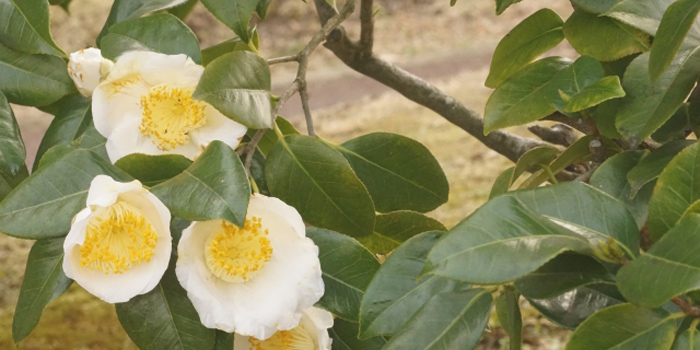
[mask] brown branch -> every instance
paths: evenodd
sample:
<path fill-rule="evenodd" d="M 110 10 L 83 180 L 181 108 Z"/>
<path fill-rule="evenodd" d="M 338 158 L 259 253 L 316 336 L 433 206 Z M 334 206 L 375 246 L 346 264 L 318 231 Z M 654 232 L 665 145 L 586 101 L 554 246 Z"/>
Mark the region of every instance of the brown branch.
<path fill-rule="evenodd" d="M 535 124 L 528 127 L 529 131 L 543 140 L 550 143 L 567 147 L 574 143 L 578 138 L 570 126 L 563 124 L 557 124 L 551 127 L 547 127 Z"/>
<path fill-rule="evenodd" d="M 312 115 L 310 110 L 309 103 L 309 97 L 306 84 L 304 84 L 300 87 L 299 91 L 302 107 L 304 113 L 307 129 L 308 135 L 316 137 L 316 134 L 314 128 Z"/>
<path fill-rule="evenodd" d="M 692 306 L 691 304 L 684 300 L 678 297 L 674 298 L 670 300 L 675 304 L 687 315 L 695 317 L 700 317 L 700 308 L 696 306 Z"/>
<path fill-rule="evenodd" d="M 272 58 L 267 60 L 268 65 L 271 65 L 281 63 L 294 62 L 298 62 L 299 60 L 299 56 L 298 54 L 296 55 L 287 56 Z"/>
<path fill-rule="evenodd" d="M 360 45 L 360 55 L 363 57 L 371 56 L 373 48 L 374 35 L 373 0 L 362 0 L 360 7 L 360 19 L 361 29 L 359 47 Z"/>

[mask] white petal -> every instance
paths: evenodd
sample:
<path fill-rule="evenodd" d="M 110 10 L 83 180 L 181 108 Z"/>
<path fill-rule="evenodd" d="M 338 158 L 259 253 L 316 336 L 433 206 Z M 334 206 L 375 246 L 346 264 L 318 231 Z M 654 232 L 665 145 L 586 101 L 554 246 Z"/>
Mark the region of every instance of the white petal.
<path fill-rule="evenodd" d="M 142 116 L 142 110 L 140 104 L 141 96 L 147 93 L 149 86 L 142 81 L 135 81 L 123 87 L 120 91 L 115 93 L 112 86 L 107 82 L 101 84 L 93 91 L 92 108 L 93 119 L 95 127 L 100 134 L 107 138 L 109 138 L 113 131 L 122 123 L 130 119 L 134 119 L 140 123 Z"/>
<path fill-rule="evenodd" d="M 162 84 L 173 85 L 195 89 L 204 69 L 203 67 L 195 64 L 190 58 L 183 54 L 175 55 L 167 55 L 158 53 L 150 52 L 148 58 L 140 71 L 144 79 L 149 85 L 154 86 Z"/>
<path fill-rule="evenodd" d="M 123 183 L 113 180 L 110 176 L 104 175 L 98 175 L 92 180 L 86 202 L 88 206 L 96 205 L 102 207 L 107 207 L 115 203 L 119 194 L 122 193 L 132 191 L 144 191 L 141 183 L 137 180 L 127 183 Z"/>
<path fill-rule="evenodd" d="M 269 197 L 259 194 L 253 194 L 249 203 L 248 212 L 247 216 L 251 217 L 254 216 L 262 217 L 266 216 L 270 213 L 289 223 L 295 231 L 301 238 L 305 237 L 305 226 L 302 218 L 298 211 L 281 200 L 275 197 Z"/>
<path fill-rule="evenodd" d="M 315 307 L 311 307 L 304 311 L 306 317 L 307 317 L 312 321 L 316 328 L 316 333 L 318 337 L 319 350 L 330 350 L 332 341 L 328 333 L 328 329 L 332 327 L 334 323 L 333 319 L 333 315 L 329 312 L 325 310 Z"/>
<path fill-rule="evenodd" d="M 212 141 L 219 140 L 227 144 L 232 148 L 237 147 L 247 130 L 245 126 L 234 121 L 224 116 L 209 104 L 205 110 L 206 116 L 206 124 L 190 132 L 190 136 L 194 144 L 206 147 Z"/>

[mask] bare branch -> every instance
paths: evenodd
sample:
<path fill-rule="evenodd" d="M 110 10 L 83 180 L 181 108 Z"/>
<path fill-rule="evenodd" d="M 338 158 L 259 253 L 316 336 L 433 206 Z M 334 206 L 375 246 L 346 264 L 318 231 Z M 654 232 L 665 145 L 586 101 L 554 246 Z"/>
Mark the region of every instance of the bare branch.
<path fill-rule="evenodd" d="M 281 63 L 294 62 L 298 62 L 299 60 L 299 56 L 298 54 L 296 55 L 279 57 L 275 58 L 267 59 L 268 66 L 269 65 L 271 65 Z"/>
<path fill-rule="evenodd" d="M 567 147 L 574 143 L 578 138 L 571 127 L 564 124 L 557 124 L 551 127 L 546 127 L 536 124 L 528 127 L 528 130 L 543 140 L 550 143 L 560 145 Z"/>
<path fill-rule="evenodd" d="M 305 83 L 300 87 L 299 91 L 301 102 L 305 117 L 307 127 L 308 135 L 311 136 L 317 136 L 314 129 L 313 120 L 309 105 L 309 98 L 307 88 Z"/>
<path fill-rule="evenodd" d="M 374 37 L 373 30 L 374 32 L 373 0 L 361 0 L 360 11 L 361 30 L 360 37 L 360 55 L 364 57 L 370 56 L 372 54 Z"/>

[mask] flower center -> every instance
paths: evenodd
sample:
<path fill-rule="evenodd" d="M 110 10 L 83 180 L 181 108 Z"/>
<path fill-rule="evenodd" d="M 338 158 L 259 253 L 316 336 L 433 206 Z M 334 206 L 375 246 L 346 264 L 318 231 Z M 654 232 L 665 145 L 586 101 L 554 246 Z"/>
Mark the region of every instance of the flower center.
<path fill-rule="evenodd" d="M 205 103 L 191 98 L 192 89 L 159 85 L 149 89 L 148 94 L 141 96 L 142 119 L 139 130 L 143 136 L 151 138 L 153 142 L 160 150 L 167 151 L 189 142 L 189 132 L 205 124 Z"/>
<path fill-rule="evenodd" d="M 240 228 L 228 222 L 222 222 L 222 230 L 213 232 L 206 242 L 205 249 L 206 262 L 209 269 L 216 276 L 227 282 L 245 282 L 259 273 L 262 268 L 272 255 L 273 250 L 267 237 L 268 229 L 262 230 L 262 223 L 260 218 L 245 219 L 244 227 Z"/>
<path fill-rule="evenodd" d="M 253 337 L 249 337 L 248 340 L 251 346 L 248 350 L 315 350 L 317 347 L 313 337 L 305 328 L 300 325 L 293 329 L 288 331 L 278 331 L 271 337 L 263 341 L 257 339 Z"/>
<path fill-rule="evenodd" d="M 87 227 L 85 239 L 83 244 L 80 248 L 80 265 L 95 270 L 100 270 L 107 274 L 111 273 L 120 274 L 135 266 L 150 262 L 151 258 L 155 252 L 155 248 L 158 238 L 149 220 L 142 215 L 136 207 L 123 201 L 118 201 L 114 204 L 103 209 L 89 220 Z"/>

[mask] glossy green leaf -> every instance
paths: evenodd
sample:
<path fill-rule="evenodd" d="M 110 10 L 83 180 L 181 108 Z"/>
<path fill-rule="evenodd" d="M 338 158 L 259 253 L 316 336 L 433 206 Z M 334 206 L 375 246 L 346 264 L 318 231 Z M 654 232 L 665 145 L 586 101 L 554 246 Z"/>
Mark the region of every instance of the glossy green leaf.
<path fill-rule="evenodd" d="M 657 181 L 654 192 L 649 203 L 649 216 L 648 225 L 649 233 L 653 241 L 657 241 L 670 229 L 677 223 L 687 209 L 700 198 L 700 146 L 698 142 L 682 150 L 664 169 Z"/>
<path fill-rule="evenodd" d="M 477 346 L 489 318 L 492 301 L 492 297 L 488 291 L 477 289 L 464 291 L 440 293 L 432 297 L 415 315 L 405 326 L 390 339 L 384 349 L 388 350 L 411 349 L 439 350 L 462 349 L 471 349 Z"/>
<path fill-rule="evenodd" d="M 202 61 L 202 65 L 206 67 L 210 63 L 216 59 L 226 54 L 242 50 L 253 51 L 248 43 L 243 42 L 240 38 L 234 38 L 223 42 L 206 48 L 201 51 Z"/>
<path fill-rule="evenodd" d="M 689 102 L 683 103 L 669 119 L 650 136 L 653 140 L 663 144 L 677 140 L 685 140 L 693 130 L 698 130 L 698 126 L 700 126 L 700 105 L 699 101 Z"/>
<path fill-rule="evenodd" d="M 313 137 L 297 135 L 289 135 L 284 138 L 283 142 L 278 142 L 270 152 L 265 166 L 267 184 L 271 194 L 297 209 L 305 221 L 313 225 L 357 237 L 369 235 L 373 232 L 375 217 L 374 205 L 368 191 L 352 170 L 348 162 L 340 153 Z"/>
<path fill-rule="evenodd" d="M 265 19 L 267 12 L 268 7 L 272 0 L 259 0 L 258 4 L 256 8 L 256 12 L 261 19 Z"/>
<path fill-rule="evenodd" d="M 261 0 L 201 0 L 202 4 L 218 19 L 228 27 L 232 29 L 244 42 L 249 42 L 250 38 L 248 34 L 248 26 L 254 12 L 256 12 L 258 4 Z"/>
<path fill-rule="evenodd" d="M 388 133 L 370 133 L 345 142 L 337 148 L 348 161 L 357 175 L 364 184 L 372 197 L 376 210 L 380 212 L 388 212 L 398 210 L 412 210 L 422 212 L 426 212 L 436 208 L 447 201 L 449 190 L 447 179 L 438 162 L 426 147 L 417 141 L 400 135 Z"/>
<path fill-rule="evenodd" d="M 602 64 L 596 59 L 590 56 L 581 56 L 573 63 L 560 71 L 554 76 L 552 84 L 553 87 L 549 93 L 549 101 L 559 112 L 566 113 L 565 108 L 569 100 L 574 96 L 583 92 L 585 88 L 603 78 L 605 73 Z"/>
<path fill-rule="evenodd" d="M 600 241 L 605 242 L 610 238 L 618 242 L 629 257 L 638 256 L 639 236 L 638 227 L 635 220 L 622 203 L 608 195 L 582 182 L 574 181 L 539 188 L 534 190 L 515 192 L 514 195 L 529 209 L 555 220 L 562 225 L 590 240 L 592 244 L 596 244 Z"/>
<path fill-rule="evenodd" d="M 194 33 L 183 22 L 173 15 L 165 13 L 161 13 L 141 18 L 136 18 L 113 25 L 101 40 L 102 55 L 112 61 L 125 52 L 130 51 L 149 51 L 171 55 L 184 54 L 188 56 L 197 64 L 201 64 L 202 60 L 198 40 Z M 168 32 L 167 36 L 161 35 Z"/>
<path fill-rule="evenodd" d="M 271 100 L 269 92 L 271 88 L 271 80 L 269 67 L 265 59 L 251 52 L 245 51 L 235 51 L 235 52 L 221 56 L 207 66 L 194 93 L 193 98 L 204 100 L 212 105 L 226 116 L 248 127 L 256 129 L 272 127 Z"/>
<path fill-rule="evenodd" d="M 511 288 L 505 287 L 502 293 L 499 294 L 494 301 L 499 322 L 499 323 L 509 336 L 509 350 L 520 350 L 522 347 L 522 337 L 523 325 L 519 302 L 520 294 Z"/>
<path fill-rule="evenodd" d="M 47 1 L 43 0 L 0 0 L 0 42 L 5 45 L 16 50 L 31 54 L 45 54 L 61 56 L 65 56 L 65 54 L 56 44 L 50 34 L 49 22 L 49 5 Z"/>
<path fill-rule="evenodd" d="M 564 112 L 578 112 L 595 106 L 610 99 L 620 98 L 625 96 L 626 94 L 620 83 L 619 77 L 615 76 L 607 76 L 587 86 L 580 92 L 572 96 L 568 102 L 564 105 Z"/>
<path fill-rule="evenodd" d="M 627 173 L 627 178 L 631 186 L 631 194 L 634 195 L 644 186 L 657 178 L 661 174 L 663 170 L 680 151 L 696 142 L 695 140 L 681 140 L 670 142 L 660 147 L 652 152 L 647 156 L 641 159 L 638 164 Z"/>
<path fill-rule="evenodd" d="M 71 142 L 70 146 L 74 149 L 84 149 L 89 150 L 97 154 L 104 159 L 109 160 L 106 150 L 105 146 L 106 142 L 106 138 L 99 133 L 96 129 L 92 123 L 91 125 L 86 128 L 86 129 L 80 137 Z"/>
<path fill-rule="evenodd" d="M 58 145 L 67 145 L 81 135 L 88 127 L 92 121 L 91 104 L 91 100 L 76 93 L 61 103 L 59 110 L 52 121 L 42 139 L 37 152 L 34 164 L 33 169 L 36 170 L 43 155 L 52 147 Z"/>
<path fill-rule="evenodd" d="M 216 330 L 215 341 L 214 345 L 213 350 L 229 350 L 233 349 L 234 335 L 233 333 L 227 333 L 220 330 Z"/>
<path fill-rule="evenodd" d="M 264 156 L 260 150 L 256 148 L 253 155 L 251 165 L 249 171 L 250 171 L 250 175 L 254 180 L 260 194 L 262 194 L 266 196 L 270 196 L 270 194 L 265 177 L 265 166 L 266 160 Z M 244 163 L 246 155 L 241 156 L 241 162 Z"/>
<path fill-rule="evenodd" d="M 571 0 L 571 3 L 578 8 L 587 12 L 594 14 L 601 14 L 605 12 L 618 2 L 618 0 Z"/>
<path fill-rule="evenodd" d="M 595 283 L 614 283 L 614 276 L 599 262 L 595 259 L 589 256 L 571 253 L 567 253 L 558 256 L 545 264 L 533 272 L 515 281 L 515 286 L 520 293 L 527 298 L 538 299 L 549 299 L 558 296 L 582 286 Z"/>
<path fill-rule="evenodd" d="M 59 57 L 47 55 L 32 55 L 13 50 L 0 43 L 0 75 L 3 80 L 0 86 L 0 92 L 4 93 L 10 103 L 34 106 L 41 106 L 48 105 L 77 90 L 68 73 L 66 62 Z"/>
<path fill-rule="evenodd" d="M 485 83 L 486 87 L 496 88 L 506 79 L 536 58 L 561 42 L 564 38 L 561 27 L 563 23 L 562 19 L 553 11 L 549 9 L 543 9 L 536 12 L 518 24 L 499 42 L 492 59 L 489 74 Z"/>
<path fill-rule="evenodd" d="M 650 46 L 650 38 L 648 34 L 612 18 L 600 16 L 576 9 L 573 14 L 567 19 L 563 26 L 563 31 L 566 38 L 580 55 L 589 55 L 601 61 L 612 61 L 632 54 L 649 50 Z"/>
<path fill-rule="evenodd" d="M 549 57 L 537 61 L 528 65 L 505 81 L 494 91 L 487 102 L 484 117 L 484 132 L 488 133 L 493 130 L 510 126 L 525 124 L 539 119 L 550 114 L 555 111 L 548 101 L 548 97 L 552 94 L 553 84 L 551 83 L 556 73 L 568 66 L 571 62 L 560 57 Z"/>
<path fill-rule="evenodd" d="M 489 196 L 489 200 L 494 198 L 500 195 L 507 193 L 511 185 L 514 180 L 513 173 L 516 167 L 509 167 L 500 174 L 495 180 L 490 192 Z"/>
<path fill-rule="evenodd" d="M 672 348 L 672 350 L 700 350 L 700 332 L 696 329 L 688 329 L 680 334 L 676 339 Z"/>
<path fill-rule="evenodd" d="M 360 332 L 361 338 L 394 334 L 408 321 L 413 317 L 416 313 L 432 296 L 442 292 L 465 290 L 469 286 L 436 276 L 426 276 L 419 278 L 426 258 L 431 248 L 442 235 L 442 232 L 426 232 L 411 238 L 390 255 L 381 267 L 368 287 L 361 305 L 360 314 Z"/>
<path fill-rule="evenodd" d="M 268 157 L 269 153 L 278 141 L 277 134 L 271 130 L 268 130 L 263 136 L 258 144 L 258 147 L 263 154 Z M 300 134 L 298 130 L 286 119 L 280 116 L 276 116 L 275 122 L 278 128 L 279 128 L 283 135 L 289 135 Z M 249 129 L 246 135 L 250 138 L 252 138 L 258 130 L 254 129 Z"/>
<path fill-rule="evenodd" d="M 622 135 L 637 142 L 643 140 L 650 135 L 670 118 L 682 104 L 694 86 L 696 80 L 700 74 L 700 47 L 690 50 L 684 50 L 677 55 L 671 65 L 656 82 L 652 84 L 648 73 L 649 56 L 648 52 L 639 56 L 630 64 L 623 78 L 623 85 L 630 98 L 618 113 L 616 119 L 616 127 Z"/>
<path fill-rule="evenodd" d="M 556 324 L 569 329 L 574 329 L 579 326 L 582 322 L 595 313 L 610 306 L 625 302 L 624 298 L 620 294 L 614 284 L 592 284 L 580 287 L 550 299 L 527 299 L 530 304 L 545 317 Z"/>
<path fill-rule="evenodd" d="M 591 186 L 608 194 L 616 199 L 625 206 L 634 217 L 637 223 L 640 228 L 646 223 L 647 219 L 648 205 L 653 189 L 652 185 L 644 186 L 639 192 L 633 192 L 632 187 L 627 178 L 627 173 L 637 165 L 645 154 L 643 151 L 627 151 L 618 154 L 603 162 L 590 178 L 589 183 Z"/>
<path fill-rule="evenodd" d="M 243 226 L 250 196 L 251 190 L 243 165 L 233 149 L 221 141 L 213 141 L 197 159 L 186 169 L 178 175 L 150 189 L 169 208 L 173 215 L 192 221 L 203 221 L 217 219 L 222 219 L 241 227 Z"/>
<path fill-rule="evenodd" d="M 605 15 L 614 18 L 634 27 L 644 31 L 654 37 L 665 12 L 670 5 L 677 0 L 621 0 L 606 12 Z"/>
<path fill-rule="evenodd" d="M 512 5 L 521 1 L 523 0 L 496 0 L 496 14 L 499 15 L 505 11 L 505 9 Z"/>
<path fill-rule="evenodd" d="M 605 309 L 595 314 L 580 325 L 573 334 L 565 350 L 606 350 L 610 349 L 623 350 L 637 350 L 642 349 L 667 350 L 672 346 L 676 326 L 675 317 L 659 309 L 652 310 L 636 306 L 632 304 L 622 304 Z"/>
<path fill-rule="evenodd" d="M 178 154 L 161 155 L 155 156 L 138 153 L 134 153 L 126 156 L 118 160 L 114 165 L 141 182 L 143 185 L 151 187 L 161 183 L 180 174 L 192 164 L 192 161 Z"/>
<path fill-rule="evenodd" d="M 127 302 L 115 304 L 118 318 L 122 326 L 131 339 L 140 349 L 147 350 L 174 349 L 178 350 L 201 349 L 212 349 L 217 338 L 215 330 L 204 327 L 200 322 L 199 316 L 188 298 L 186 292 L 180 285 L 175 275 L 174 260 L 171 264 L 158 285 L 151 291 L 145 294 L 136 296 Z"/>
<path fill-rule="evenodd" d="M 333 327 L 327 331 L 332 339 L 331 350 L 381 350 L 387 342 L 384 338 L 379 336 L 365 339 L 358 339 L 359 326 L 357 323 L 353 323 L 339 319 L 335 319 Z"/>
<path fill-rule="evenodd" d="M 26 151 L 20 130 L 11 107 L 4 95 L 0 92 L 0 175 L 7 184 L 14 187 L 22 181 L 28 175 L 25 163 Z M 0 190 L 0 201 L 8 193 Z"/>
<path fill-rule="evenodd" d="M 656 33 L 654 42 L 651 48 L 649 63 L 649 73 L 652 81 L 656 81 L 670 65 L 694 22 L 700 10 L 700 1 L 694 0 L 680 0 L 670 5 L 664 14 Z"/>
<path fill-rule="evenodd" d="M 0 231 L 14 237 L 30 239 L 42 239 L 63 236 L 69 231 L 72 217 L 85 207 L 85 202 L 90 184 L 94 177 L 101 174 L 112 176 L 115 180 L 123 182 L 130 181 L 131 177 L 113 166 L 109 162 L 95 154 L 86 150 L 75 150 L 45 167 L 40 168 L 13 190 L 0 205 Z M 40 221 L 36 218 L 46 218 Z"/>
<path fill-rule="evenodd" d="M 559 148 L 548 146 L 540 146 L 529 150 L 519 158 L 513 171 L 508 188 L 525 172 L 531 169 L 539 169 L 540 167 L 547 166 L 559 155 Z"/>
<path fill-rule="evenodd" d="M 114 25 L 118 23 L 132 19 L 138 18 L 148 13 L 170 8 L 177 6 L 185 2 L 187 0 L 115 0 L 113 4 L 108 17 L 97 39 L 97 43 L 101 46 L 101 39 L 108 34 L 108 30 Z"/>
<path fill-rule="evenodd" d="M 196 5 L 200 1 L 196 0 L 186 0 L 186 2 L 176 6 L 168 9 L 167 12 L 175 16 L 180 20 L 185 21 Z"/>
<path fill-rule="evenodd" d="M 73 281 L 64 275 L 62 268 L 63 252 L 63 238 L 36 241 L 29 254 L 23 281 L 12 324 L 13 342 L 18 343 L 28 336 L 38 323 L 44 308 L 53 300 L 65 292 Z"/>
<path fill-rule="evenodd" d="M 478 284 L 497 284 L 512 281 L 533 271 L 564 251 L 572 251 L 585 252 L 589 251 L 589 244 L 585 239 L 533 211 L 511 196 L 502 196 L 491 200 L 448 232 L 435 246 L 430 253 L 426 271 L 442 277 Z"/>
<path fill-rule="evenodd" d="M 620 107 L 626 99 L 613 99 L 602 103 L 593 110 L 590 116 L 602 136 L 611 139 L 622 138 L 615 125 L 615 118 Z M 632 55 L 627 57 L 633 57 Z"/>
<path fill-rule="evenodd" d="M 368 285 L 381 265 L 370 252 L 354 239 L 345 235 L 323 229 L 313 228 L 308 228 L 306 232 L 308 237 L 312 239 L 319 249 L 319 258 L 325 286 L 325 293 L 318 303 L 319 306 L 348 321 L 358 322 L 359 318 L 360 304 Z"/>
<path fill-rule="evenodd" d="M 358 240 L 373 253 L 387 254 L 415 235 L 429 231 L 445 231 L 447 230 L 443 224 L 434 219 L 417 212 L 409 211 L 396 211 L 377 215 L 373 235 L 362 237 Z"/>
<path fill-rule="evenodd" d="M 670 299 L 683 293 L 694 290 L 700 289 L 700 258 L 696 252 L 696 242 L 700 237 L 700 215 L 693 213 L 687 213 L 680 222 L 656 242 L 647 253 L 625 265 L 618 273 L 617 278 L 619 289 L 627 299 L 637 304 L 650 307 L 661 306 Z"/>

